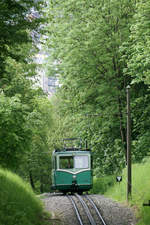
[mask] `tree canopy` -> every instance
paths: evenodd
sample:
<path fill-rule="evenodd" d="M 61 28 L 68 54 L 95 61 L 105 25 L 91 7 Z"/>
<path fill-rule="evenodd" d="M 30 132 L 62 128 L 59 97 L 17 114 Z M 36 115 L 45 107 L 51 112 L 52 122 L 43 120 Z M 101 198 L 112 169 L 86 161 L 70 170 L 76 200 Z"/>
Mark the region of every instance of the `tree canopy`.
<path fill-rule="evenodd" d="M 33 0 L 1 0 L 0 5 L 0 117 L 0 165 L 11 168 L 16 169 L 20 162 L 18 173 L 29 179 L 33 189 L 47 190 L 48 185 L 45 180 L 50 180 L 45 171 L 51 169 L 50 152 L 55 146 L 60 145 L 60 139 L 70 137 L 78 137 L 88 140 L 93 152 L 95 173 L 101 175 L 118 173 L 126 164 L 126 86 L 131 84 L 132 148 L 132 156 L 133 162 L 139 162 L 150 153 L 149 142 L 150 131 L 149 127 L 150 109 L 149 104 L 150 96 L 149 87 L 150 83 L 149 68 L 150 29 L 149 25 L 150 5 L 148 1 L 142 0 L 92 0 L 66 0 L 62 1 L 54 0 L 49 1 Z M 60 85 L 55 95 L 49 101 L 42 90 L 35 85 L 37 73 L 37 65 L 35 59 L 41 37 L 44 39 L 43 44 L 47 55 L 47 59 L 43 66 L 48 76 L 53 77 L 59 77 Z"/>
<path fill-rule="evenodd" d="M 120 1 L 114 0 L 100 1 L 96 0 L 92 1 L 77 0 L 65 1 L 51 1 L 49 5 L 49 26 L 47 27 L 48 35 L 47 47 L 50 55 L 48 59 L 47 72 L 49 76 L 59 75 L 61 86 L 57 94 L 58 98 L 57 104 L 63 128 L 68 134 L 68 129 L 72 126 L 72 131 L 71 135 L 78 135 L 89 140 L 95 156 L 95 166 L 102 174 L 107 173 L 111 174 L 125 166 L 126 162 L 126 86 L 132 84 L 132 122 L 133 158 L 135 161 L 140 160 L 149 153 L 149 148 L 147 145 L 147 139 L 149 131 L 146 127 L 148 121 L 149 107 L 147 106 L 143 116 L 142 114 L 143 110 L 147 104 L 149 99 L 148 74 L 148 64 L 149 60 L 148 53 L 148 47 L 149 37 L 148 29 L 149 3 L 141 0 L 137 2 L 125 0 Z M 66 125 L 63 124 L 67 119 Z M 143 39 L 142 33 L 145 34 Z"/>
<path fill-rule="evenodd" d="M 26 151 L 30 151 L 34 130 L 31 126 L 31 124 L 36 123 L 39 112 L 37 106 L 32 104 L 36 99 L 45 98 L 41 89 L 34 87 L 35 77 L 37 73 L 36 69 L 37 65 L 34 59 L 37 52 L 39 51 L 37 46 L 39 41 L 39 36 L 41 35 L 42 29 L 41 25 L 46 21 L 42 7 L 45 5 L 45 1 L 22 0 L 2 0 L 0 3 L 0 119 L 0 162 L 1 166 L 12 168 L 17 168 L 21 159 L 21 158 Z M 36 110 L 37 117 L 32 116 Z"/>

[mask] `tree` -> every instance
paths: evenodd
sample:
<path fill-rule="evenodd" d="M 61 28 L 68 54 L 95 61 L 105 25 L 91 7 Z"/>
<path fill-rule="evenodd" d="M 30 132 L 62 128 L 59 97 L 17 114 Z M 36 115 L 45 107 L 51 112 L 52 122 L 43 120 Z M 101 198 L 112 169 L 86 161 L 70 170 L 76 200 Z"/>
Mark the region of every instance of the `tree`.
<path fill-rule="evenodd" d="M 58 95 L 62 100 L 60 108 L 60 113 L 63 118 L 74 117 L 78 123 L 72 125 L 74 128 L 74 134 L 78 134 L 89 139 L 93 146 L 94 152 L 96 157 L 99 161 L 97 165 L 107 164 L 110 169 L 106 169 L 111 173 L 115 170 L 114 163 L 119 165 L 121 157 L 126 156 L 126 148 L 125 115 L 124 117 L 126 103 L 125 88 L 130 80 L 129 76 L 124 75 L 123 70 L 126 65 L 121 59 L 122 55 L 120 51 L 120 46 L 128 39 L 130 32 L 130 22 L 134 13 L 134 1 L 129 1 L 125 0 L 119 1 L 115 0 L 99 1 L 87 1 L 86 5 L 84 0 L 72 0 L 60 2 L 56 1 L 51 1 L 49 12 L 50 20 L 48 31 L 49 37 L 47 45 L 51 52 L 49 59 L 49 68 L 48 66 L 49 75 L 59 73 L 60 77 L 61 87 Z M 98 119 L 90 118 L 90 130 L 87 130 L 89 119 L 82 119 L 88 114 L 98 114 L 102 115 Z M 126 160 L 122 159 L 122 164 Z"/>
<path fill-rule="evenodd" d="M 126 65 L 124 69 L 124 74 L 128 75 L 131 79 L 132 91 L 132 116 L 133 120 L 132 129 L 132 136 L 133 144 L 132 148 L 133 152 L 133 160 L 137 161 L 141 161 L 144 157 L 148 155 L 150 150 L 148 143 L 150 132 L 148 127 L 150 114 L 149 104 L 150 98 L 149 86 L 150 82 L 150 65 L 149 60 L 150 54 L 149 56 L 150 44 L 150 30 L 149 26 L 150 12 L 150 5 L 148 1 L 141 0 L 136 3 L 135 12 L 131 25 L 131 33 L 129 37 L 129 40 L 124 42 L 120 48 L 122 55 L 122 61 L 126 61 Z"/>
<path fill-rule="evenodd" d="M 6 80 L 9 81 L 11 77 L 8 77 L 6 70 L 6 64 L 8 64 L 8 59 L 12 59 L 16 62 L 20 62 L 27 66 L 27 64 L 31 62 L 31 57 L 34 53 L 33 44 L 35 48 L 35 44 L 32 40 L 36 38 L 36 33 L 39 29 L 40 23 L 43 21 L 42 16 L 42 9 L 40 9 L 44 3 L 44 1 L 40 1 L 16 0 L 14 1 L 12 0 L 0 1 L 0 16 L 1 14 L 0 21 L 0 53 L 1 51 L 0 60 L 0 70 L 1 78 L 0 80 L 1 84 L 1 88 L 6 82 Z"/>
<path fill-rule="evenodd" d="M 42 91 L 38 88 L 34 87 L 37 66 L 35 62 L 34 58 L 38 50 L 37 46 L 37 42 L 42 31 L 41 23 L 45 22 L 43 15 L 42 6 L 46 5 L 44 1 L 24 0 L 6 0 L 0 2 L 0 103 L 0 114 L 1 118 L 0 125 L 0 135 L 1 139 L 0 141 L 1 147 L 0 164 L 3 166 L 15 169 L 19 164 L 23 155 L 26 152 L 30 150 L 32 141 L 33 130 L 29 124 L 34 122 L 35 124 L 37 119 L 31 117 L 35 109 L 33 106 L 33 102 L 36 97 L 44 96 Z"/>
<path fill-rule="evenodd" d="M 33 107 L 33 110 L 28 119 L 28 127 L 32 132 L 31 140 L 30 145 L 30 151 L 26 152 L 23 157 L 22 162 L 18 167 L 17 172 L 20 175 L 30 182 L 31 185 L 34 190 L 39 193 L 47 192 L 50 190 L 51 180 L 51 156 L 52 148 L 50 144 L 49 143 L 49 136 L 51 136 L 52 128 L 53 127 L 52 108 L 51 104 L 49 100 L 43 96 L 44 97 L 35 97 L 35 98 L 32 103 Z"/>
<path fill-rule="evenodd" d="M 0 153 L 0 162 L 1 166 L 10 167 L 16 167 L 18 162 L 25 150 L 28 150 L 31 137 L 31 132 L 27 126 L 26 122 L 28 114 L 27 112 L 28 110 L 28 106 L 24 104 L 21 103 L 19 96 L 15 96 L 11 98 L 7 97 L 3 94 L 1 94 L 0 101 L 0 116 L 1 120 L 0 121 L 0 146 L 1 144 Z"/>
<path fill-rule="evenodd" d="M 127 50 L 125 55 L 127 58 L 127 68 L 125 68 L 125 72 L 129 74 L 133 78 L 133 82 L 131 83 L 138 83 L 143 82 L 147 85 L 148 84 L 149 86 L 150 82 L 150 77 L 149 73 L 150 65 L 149 61 L 150 37 L 149 21 L 150 17 L 149 12 L 150 14 L 150 6 L 148 1 L 145 1 L 141 0 L 137 2 L 136 7 L 136 12 L 133 19 L 131 29 L 130 39 L 128 43 L 124 43 L 123 47 L 127 46 Z"/>

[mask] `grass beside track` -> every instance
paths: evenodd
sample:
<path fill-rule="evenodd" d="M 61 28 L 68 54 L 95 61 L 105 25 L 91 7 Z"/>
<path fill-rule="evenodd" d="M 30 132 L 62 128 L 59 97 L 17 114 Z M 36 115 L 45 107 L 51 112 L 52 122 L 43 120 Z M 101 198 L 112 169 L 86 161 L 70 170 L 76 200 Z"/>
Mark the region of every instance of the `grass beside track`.
<path fill-rule="evenodd" d="M 120 184 L 116 182 L 116 176 L 107 176 L 99 178 L 94 178 L 93 187 L 93 188 L 90 193 L 99 194 L 104 194 L 105 196 L 113 199 L 123 203 L 126 205 L 128 204 L 132 207 L 135 208 L 136 215 L 138 219 L 138 221 L 137 225 L 150 225 L 150 206 L 143 206 L 143 203 L 148 203 L 150 199 L 150 158 L 146 158 L 148 159 L 144 159 L 142 163 L 132 165 L 132 199 L 127 204 L 127 198 L 126 200 L 127 192 L 127 170 L 125 169 L 123 170 L 122 175 L 122 182 L 120 182 Z"/>
<path fill-rule="evenodd" d="M 46 224 L 46 225 L 50 224 L 47 219 L 48 219 L 46 215 L 43 211 L 43 207 L 41 202 L 36 196 L 33 192 L 29 185 L 24 182 L 21 178 L 14 174 L 6 170 L 0 169 L 0 225 L 42 225 Z"/>
<path fill-rule="evenodd" d="M 147 159 L 142 162 L 144 163 L 137 164 L 133 164 L 132 169 L 132 198 L 129 202 L 130 206 L 135 207 L 137 216 L 139 220 L 140 221 L 136 224 L 139 225 L 150 225 L 150 206 L 143 206 L 143 203 L 147 203 L 150 199 L 150 158 Z M 127 182 L 126 184 L 127 176 L 126 177 L 127 172 L 125 168 L 122 174 L 123 180 L 120 184 L 118 183 L 117 183 L 112 187 L 107 190 L 104 195 L 108 197 L 112 198 L 121 202 L 125 202 L 126 204 L 126 198 Z"/>

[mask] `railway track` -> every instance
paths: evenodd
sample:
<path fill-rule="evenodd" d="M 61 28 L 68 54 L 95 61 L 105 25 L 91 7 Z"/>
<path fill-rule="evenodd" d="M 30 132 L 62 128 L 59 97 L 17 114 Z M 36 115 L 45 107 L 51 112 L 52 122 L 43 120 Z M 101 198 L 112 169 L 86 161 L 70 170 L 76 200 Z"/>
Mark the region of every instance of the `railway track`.
<path fill-rule="evenodd" d="M 76 215 L 80 225 L 107 225 L 104 220 L 100 212 L 92 199 L 87 195 L 81 195 L 75 194 L 73 195 L 67 195 L 67 196 L 71 202 L 75 211 Z"/>

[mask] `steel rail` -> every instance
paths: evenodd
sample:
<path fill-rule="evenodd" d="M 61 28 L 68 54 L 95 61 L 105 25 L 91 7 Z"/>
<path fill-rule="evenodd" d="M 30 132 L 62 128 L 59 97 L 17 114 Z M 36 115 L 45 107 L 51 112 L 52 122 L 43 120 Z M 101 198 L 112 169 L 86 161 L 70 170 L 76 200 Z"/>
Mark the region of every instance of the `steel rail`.
<path fill-rule="evenodd" d="M 97 207 L 94 202 L 89 196 L 85 195 L 85 196 L 90 202 L 96 211 L 98 216 L 99 216 L 100 220 L 102 221 L 103 225 L 107 225 L 106 224 L 104 220 Z"/>
<path fill-rule="evenodd" d="M 76 215 L 78 220 L 80 224 L 81 225 L 85 225 L 83 223 L 80 215 L 77 207 L 75 202 L 71 196 L 67 195 L 67 196 L 71 202 L 75 210 Z"/>
<path fill-rule="evenodd" d="M 95 220 L 94 222 L 93 216 L 92 216 L 90 211 L 89 210 L 89 209 L 87 205 L 84 201 L 80 195 L 76 194 L 75 195 L 79 200 L 83 207 L 86 213 L 90 223 L 92 224 L 90 225 L 96 225 Z"/>

